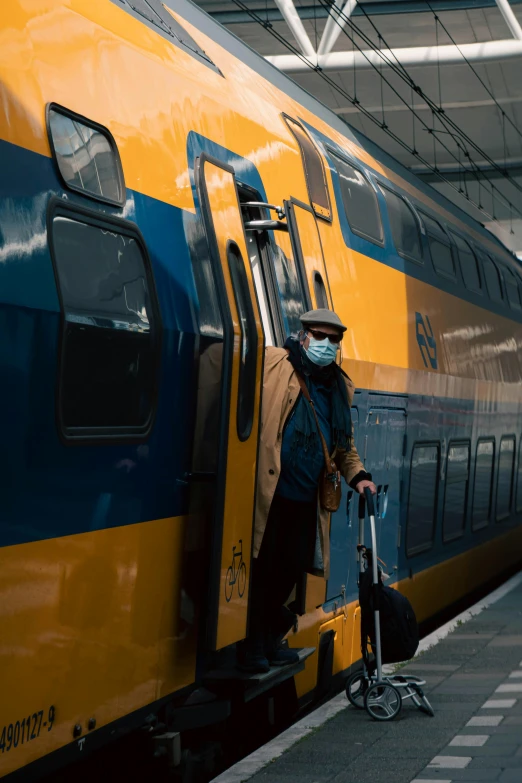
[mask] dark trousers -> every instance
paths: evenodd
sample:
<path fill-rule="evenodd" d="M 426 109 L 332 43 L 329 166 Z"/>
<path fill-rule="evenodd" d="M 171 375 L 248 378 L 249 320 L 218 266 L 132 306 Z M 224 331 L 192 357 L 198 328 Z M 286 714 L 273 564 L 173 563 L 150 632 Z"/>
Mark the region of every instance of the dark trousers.
<path fill-rule="evenodd" d="M 297 582 L 312 563 L 315 545 L 317 521 L 317 501 L 301 502 L 286 499 L 276 495 L 272 502 L 262 543 L 258 558 L 253 561 L 251 592 L 250 637 L 258 639 L 270 633 L 276 634 L 281 628 L 283 607 Z"/>

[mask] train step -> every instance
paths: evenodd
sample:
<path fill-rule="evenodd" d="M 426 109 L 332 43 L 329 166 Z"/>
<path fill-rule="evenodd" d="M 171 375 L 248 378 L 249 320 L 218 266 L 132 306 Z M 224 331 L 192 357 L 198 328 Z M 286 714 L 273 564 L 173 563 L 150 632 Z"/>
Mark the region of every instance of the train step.
<path fill-rule="evenodd" d="M 247 702 L 251 700 L 304 670 L 306 659 L 316 651 L 315 647 L 297 649 L 300 661 L 286 666 L 272 666 L 267 673 L 250 673 L 241 671 L 234 667 L 225 667 L 209 671 L 204 678 L 205 686 L 215 691 L 224 689 L 229 693 L 232 689 Z"/>

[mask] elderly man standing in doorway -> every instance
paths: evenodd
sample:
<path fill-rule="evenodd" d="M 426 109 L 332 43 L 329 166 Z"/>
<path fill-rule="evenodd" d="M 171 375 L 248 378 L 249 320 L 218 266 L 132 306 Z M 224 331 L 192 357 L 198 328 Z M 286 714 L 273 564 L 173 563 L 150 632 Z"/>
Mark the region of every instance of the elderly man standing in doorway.
<path fill-rule="evenodd" d="M 325 463 L 323 440 L 338 469 L 349 485 L 361 494 L 367 486 L 375 494 L 376 488 L 361 462 L 353 441 L 350 408 L 354 391 L 354 384 L 335 361 L 346 327 L 332 310 L 318 309 L 305 313 L 301 318 L 302 329 L 296 338 L 290 337 L 283 348 L 267 347 L 265 356 L 256 506 L 251 594 L 250 634 L 239 650 L 239 667 L 250 672 L 267 672 L 270 665 L 284 665 L 298 661 L 297 651 L 282 647 L 280 632 L 289 613 L 284 605 L 304 571 L 329 578 L 329 512 L 321 506 L 318 489 Z"/>

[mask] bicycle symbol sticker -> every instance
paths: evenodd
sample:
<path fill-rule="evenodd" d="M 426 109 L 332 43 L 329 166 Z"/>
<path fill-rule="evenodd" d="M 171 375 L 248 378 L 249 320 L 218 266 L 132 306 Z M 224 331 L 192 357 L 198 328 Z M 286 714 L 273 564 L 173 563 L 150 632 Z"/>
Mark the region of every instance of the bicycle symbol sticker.
<path fill-rule="evenodd" d="M 227 571 L 225 585 L 225 595 L 227 603 L 231 600 L 236 582 L 239 598 L 243 596 L 246 585 L 246 565 L 243 560 L 242 549 L 242 538 L 239 541 L 239 548 L 233 545 L 232 552 L 232 562 Z"/>

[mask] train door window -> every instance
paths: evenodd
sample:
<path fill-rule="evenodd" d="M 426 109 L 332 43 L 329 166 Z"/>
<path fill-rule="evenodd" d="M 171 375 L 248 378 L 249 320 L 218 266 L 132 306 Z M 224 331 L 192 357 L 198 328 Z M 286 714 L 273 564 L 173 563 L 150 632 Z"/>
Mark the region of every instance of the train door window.
<path fill-rule="evenodd" d="M 66 187 L 102 201 L 121 206 L 125 200 L 125 188 L 122 167 L 115 141 L 107 129 L 56 104 L 49 104 L 47 111 L 48 131 L 52 150 L 61 176 Z"/>
<path fill-rule="evenodd" d="M 501 282 L 498 268 L 489 255 L 483 254 L 482 260 L 487 289 L 490 297 L 494 302 L 501 303 L 503 299 Z"/>
<path fill-rule="evenodd" d="M 421 443 L 414 446 L 411 462 L 410 484 L 406 541 L 407 554 L 410 556 L 432 548 L 436 515 L 440 451 L 439 444 L 431 443 Z"/>
<path fill-rule="evenodd" d="M 296 262 L 291 253 L 289 238 L 283 236 L 278 239 L 279 245 L 271 245 L 271 251 L 281 303 L 283 314 L 283 318 L 286 335 L 297 334 L 301 328 L 300 316 L 309 309 L 307 303 L 299 271 Z M 284 244 L 288 240 L 287 253 L 280 245 Z"/>
<path fill-rule="evenodd" d="M 448 451 L 446 466 L 446 481 L 443 518 L 443 540 L 447 542 L 463 536 L 464 531 L 469 473 L 470 443 L 450 443 Z"/>
<path fill-rule="evenodd" d="M 265 337 L 265 345 L 272 346 L 276 344 L 278 340 L 279 325 L 276 321 L 278 309 L 274 287 L 275 283 L 268 259 L 268 247 L 269 241 L 267 232 L 258 230 L 246 230 L 245 235 L 247 248 Z M 262 219 L 266 217 L 262 210 L 258 207 L 246 207 L 244 202 L 253 201 L 260 201 L 258 193 L 253 194 L 240 186 L 238 190 L 241 205 L 243 222 Z"/>
<path fill-rule="evenodd" d="M 518 513 L 522 512 L 522 437 L 519 442 L 518 463 L 517 481 L 516 496 L 516 510 Z"/>
<path fill-rule="evenodd" d="M 490 520 L 492 496 L 494 469 L 495 441 L 491 439 L 478 440 L 476 452 L 473 492 L 472 530 L 476 531 L 488 526 Z"/>
<path fill-rule="evenodd" d="M 317 216 L 331 220 L 331 210 L 323 159 L 307 133 L 301 125 L 290 117 L 283 115 L 286 123 L 298 143 L 300 149 L 311 206 Z"/>
<path fill-rule="evenodd" d="M 422 213 L 422 219 L 425 225 L 432 262 L 437 273 L 446 278 L 455 279 L 455 268 L 449 239 L 445 231 L 437 221 Z"/>
<path fill-rule="evenodd" d="M 502 269 L 502 274 L 504 278 L 508 300 L 511 308 L 517 310 L 521 310 L 521 303 L 517 281 L 513 273 L 504 266 Z"/>
<path fill-rule="evenodd" d="M 256 322 L 243 259 L 237 244 L 231 242 L 228 247 L 228 260 L 231 278 L 234 289 L 234 296 L 239 318 L 241 333 L 241 353 L 238 392 L 237 415 L 237 427 L 240 440 L 245 440 L 249 437 L 252 427 L 255 402 L 257 355 L 257 337 Z"/>
<path fill-rule="evenodd" d="M 69 209 L 58 203 L 53 207 L 51 226 L 52 251 L 62 311 L 62 336 L 59 396 L 59 415 L 63 434 L 67 437 L 146 436 L 151 424 L 156 393 L 159 352 L 159 316 L 152 278 L 143 243 L 135 228 L 122 221 L 109 221 L 94 214 Z"/>
<path fill-rule="evenodd" d="M 419 262 L 422 262 L 422 249 L 418 222 L 416 217 L 408 203 L 400 196 L 386 187 L 381 185 L 381 189 L 385 197 L 389 216 L 393 239 L 398 254 L 405 258 Z"/>
<path fill-rule="evenodd" d="M 321 274 L 315 271 L 313 280 L 314 282 L 315 300 L 316 298 L 317 307 L 323 309 L 329 309 L 328 299 L 325 286 Z"/>
<path fill-rule="evenodd" d="M 502 437 L 500 443 L 497 483 L 496 516 L 497 522 L 501 521 L 509 516 L 511 510 L 512 504 L 514 469 L 515 447 L 515 436 Z"/>
<path fill-rule="evenodd" d="M 341 158 L 331 152 L 331 158 L 338 175 L 342 201 L 345 214 L 351 230 L 355 234 L 379 245 L 383 245 L 383 231 L 377 196 L 373 187 L 363 173 Z"/>
<path fill-rule="evenodd" d="M 467 289 L 473 292 L 481 293 L 481 281 L 477 259 L 470 245 L 463 239 L 452 232 L 452 237 L 455 244 L 456 252 L 459 261 L 464 283 Z"/>

